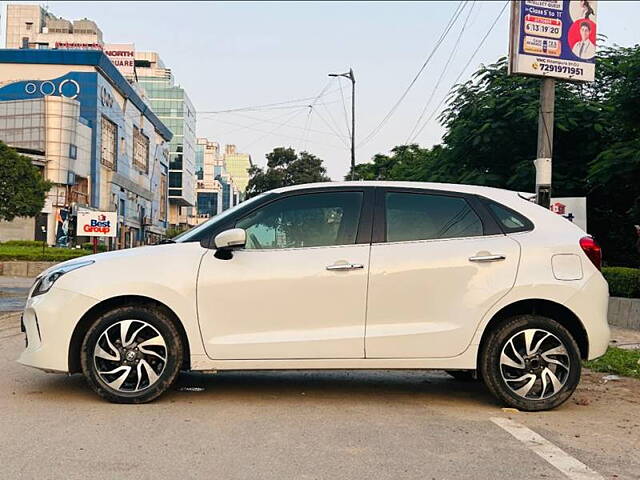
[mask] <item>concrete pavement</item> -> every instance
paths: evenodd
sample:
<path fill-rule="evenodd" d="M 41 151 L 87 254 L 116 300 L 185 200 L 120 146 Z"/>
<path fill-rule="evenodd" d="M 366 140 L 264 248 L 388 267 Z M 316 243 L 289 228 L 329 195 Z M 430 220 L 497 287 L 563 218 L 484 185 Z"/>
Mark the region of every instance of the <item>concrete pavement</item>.
<path fill-rule="evenodd" d="M 178 387 L 152 404 L 133 406 L 107 404 L 91 392 L 81 376 L 51 375 L 15 363 L 23 344 L 16 313 L 0 315 L 0 461 L 2 478 L 120 479 L 185 478 L 243 479 L 254 478 L 300 479 L 445 479 L 452 478 L 487 479 L 569 478 L 492 421 L 492 417 L 508 417 L 539 434 L 604 478 L 640 478 L 640 382 L 625 379 L 604 384 L 600 374 L 587 373 L 576 395 L 564 406 L 551 412 L 533 414 L 504 412 L 480 383 L 460 383 L 439 372 L 389 371 L 353 372 L 232 372 L 215 375 L 183 374 Z"/>
<path fill-rule="evenodd" d="M 604 383 L 603 375 L 585 371 L 579 389 L 570 401 L 554 411 L 534 414 L 503 410 L 480 383 L 460 383 L 442 372 L 401 371 L 229 372 L 215 375 L 183 374 L 176 388 L 152 404 L 132 406 L 107 404 L 91 392 L 81 376 L 50 375 L 15 363 L 24 343 L 17 312 L 0 314 L 0 478 L 103 479 L 207 478 L 224 479 L 486 479 L 640 478 L 640 382 L 628 378 Z M 4 300 L 22 301 L 32 281 L 26 278 L 23 283 L 0 278 L 0 307 Z M 506 417 L 517 423 L 521 439 L 499 425 Z M 547 459 L 540 452 L 552 452 Z"/>

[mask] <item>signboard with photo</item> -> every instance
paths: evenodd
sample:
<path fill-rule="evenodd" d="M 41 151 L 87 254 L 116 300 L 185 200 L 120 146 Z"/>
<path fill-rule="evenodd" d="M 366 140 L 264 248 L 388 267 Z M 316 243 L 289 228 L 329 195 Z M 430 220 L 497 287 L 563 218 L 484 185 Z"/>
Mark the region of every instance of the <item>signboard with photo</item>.
<path fill-rule="evenodd" d="M 552 198 L 550 204 L 550 209 L 555 213 L 561 215 L 568 220 L 574 223 L 587 233 L 587 204 L 586 197 L 560 197 L 558 198 Z"/>
<path fill-rule="evenodd" d="M 117 212 L 106 212 L 89 210 L 84 208 L 78 208 L 77 217 L 77 225 L 76 236 L 104 237 L 115 237 L 117 233 Z"/>
<path fill-rule="evenodd" d="M 509 68 L 511 74 L 522 74 L 582 81 L 593 81 L 595 76 L 596 34 L 597 23 L 596 12 L 597 0 L 514 0 L 512 4 L 511 21 L 510 56 Z"/>

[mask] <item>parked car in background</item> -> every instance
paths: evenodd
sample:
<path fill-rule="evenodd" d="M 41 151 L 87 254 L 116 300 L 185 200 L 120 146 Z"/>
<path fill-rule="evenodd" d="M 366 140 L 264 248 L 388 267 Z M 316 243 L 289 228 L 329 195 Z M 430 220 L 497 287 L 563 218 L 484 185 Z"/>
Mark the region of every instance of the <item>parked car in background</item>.
<path fill-rule="evenodd" d="M 90 386 L 101 396 L 115 403 L 141 403 L 153 400 L 172 386 L 181 370 L 208 371 L 282 369 L 445 369 L 460 379 L 475 371 L 501 403 L 524 410 L 546 410 L 560 405 L 573 393 L 580 379 L 581 359 L 593 359 L 605 353 L 610 335 L 607 323 L 608 287 L 599 271 L 601 252 L 595 241 L 572 223 L 510 191 L 477 186 L 392 182 L 346 182 L 303 185 L 275 190 L 248 200 L 176 238 L 175 243 L 99 254 L 59 264 L 40 275 L 31 290 L 23 318 L 28 345 L 18 361 L 43 370 L 84 374 Z"/>

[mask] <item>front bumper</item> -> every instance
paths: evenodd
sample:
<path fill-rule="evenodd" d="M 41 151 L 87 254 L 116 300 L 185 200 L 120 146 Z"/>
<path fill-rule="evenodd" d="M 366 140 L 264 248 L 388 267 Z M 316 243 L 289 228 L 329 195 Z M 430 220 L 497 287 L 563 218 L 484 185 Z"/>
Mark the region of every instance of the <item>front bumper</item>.
<path fill-rule="evenodd" d="M 80 319 L 98 300 L 78 293 L 58 288 L 54 285 L 49 292 L 28 299 L 22 318 L 23 325 L 27 339 L 27 345 L 17 361 L 24 365 L 48 371 L 65 373 L 69 371 L 68 356 L 70 342 L 75 327 Z"/>

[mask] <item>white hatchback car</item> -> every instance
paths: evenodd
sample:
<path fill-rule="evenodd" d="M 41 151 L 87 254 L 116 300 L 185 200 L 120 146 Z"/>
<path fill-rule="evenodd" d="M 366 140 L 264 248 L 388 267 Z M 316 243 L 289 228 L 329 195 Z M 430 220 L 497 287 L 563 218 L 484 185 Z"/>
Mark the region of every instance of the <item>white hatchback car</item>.
<path fill-rule="evenodd" d="M 47 371 L 83 373 L 94 390 L 107 400 L 124 403 L 150 402 L 171 387 L 181 370 L 203 371 L 281 369 L 444 369 L 459 379 L 476 373 L 502 403 L 524 410 L 545 410 L 563 403 L 578 386 L 582 359 L 593 359 L 604 354 L 610 337 L 607 321 L 608 285 L 599 271 L 601 252 L 594 240 L 566 219 L 534 204 L 514 192 L 477 186 L 394 182 L 349 182 L 305 185 L 274 190 L 246 201 L 176 238 L 174 243 L 98 254 L 62 263 L 40 274 L 31 290 L 22 319 L 28 345 L 18 361 Z"/>

